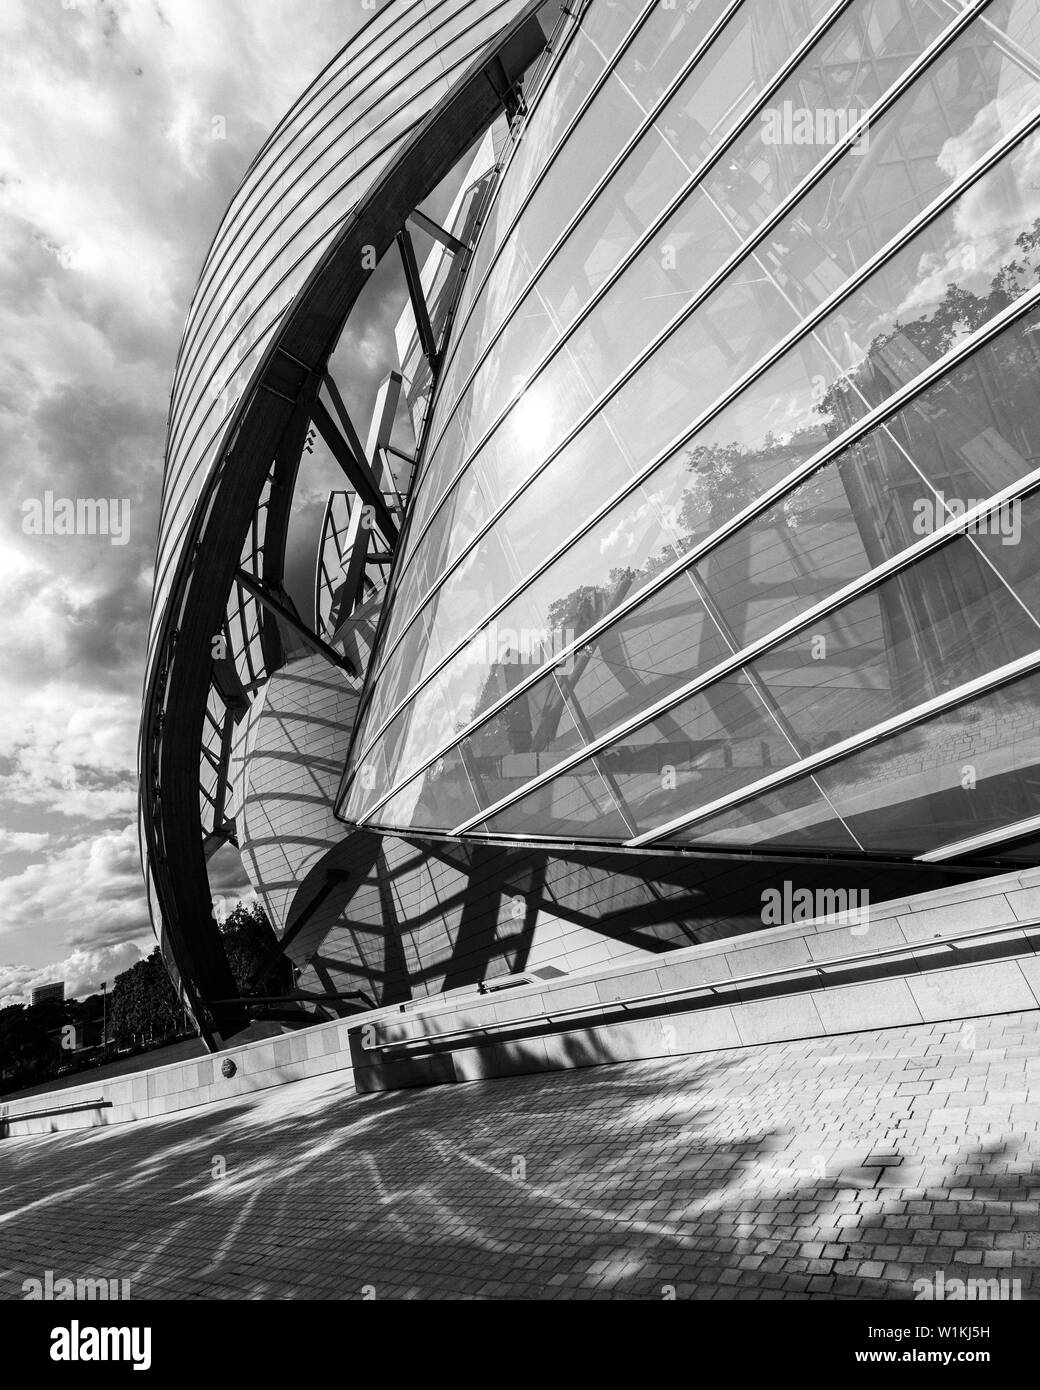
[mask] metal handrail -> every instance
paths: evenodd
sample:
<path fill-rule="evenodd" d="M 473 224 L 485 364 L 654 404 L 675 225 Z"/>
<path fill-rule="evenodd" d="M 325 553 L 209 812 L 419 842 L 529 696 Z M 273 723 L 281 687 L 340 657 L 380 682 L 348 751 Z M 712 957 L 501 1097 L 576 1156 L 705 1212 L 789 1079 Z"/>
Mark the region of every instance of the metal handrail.
<path fill-rule="evenodd" d="M 92 1101 L 85 1101 L 65 1106 L 59 1106 L 28 1112 L 10 1113 L 8 1107 L 9 1103 L 0 1103 L 0 1124 L 40 1118 L 69 1113 L 75 1113 L 83 1110 L 112 1108 L 113 1102 L 101 1097 Z"/>

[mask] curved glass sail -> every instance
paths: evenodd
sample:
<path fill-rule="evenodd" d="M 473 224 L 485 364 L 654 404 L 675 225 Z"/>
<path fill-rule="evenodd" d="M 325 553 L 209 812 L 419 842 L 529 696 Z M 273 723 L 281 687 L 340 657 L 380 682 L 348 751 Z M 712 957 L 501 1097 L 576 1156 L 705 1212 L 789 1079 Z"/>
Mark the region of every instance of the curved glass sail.
<path fill-rule="evenodd" d="M 1040 5 L 1037 1 L 747 0 L 730 6 L 622 7 L 592 1 L 520 134 L 478 244 L 460 305 L 341 801 L 344 818 L 384 828 L 682 845 L 768 845 L 921 854 L 1028 819 L 1038 808 L 1040 626 L 1033 489 L 1040 483 Z"/>

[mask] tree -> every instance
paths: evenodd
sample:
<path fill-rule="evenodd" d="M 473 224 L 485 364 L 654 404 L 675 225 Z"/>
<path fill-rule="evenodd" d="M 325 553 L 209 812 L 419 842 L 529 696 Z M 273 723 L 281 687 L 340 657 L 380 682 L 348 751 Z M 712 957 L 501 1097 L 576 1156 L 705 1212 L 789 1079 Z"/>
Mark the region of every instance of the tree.
<path fill-rule="evenodd" d="M 279 995 L 291 992 L 294 987 L 294 976 L 290 962 L 283 957 L 263 980 L 256 981 L 257 973 L 277 944 L 277 938 L 262 905 L 255 903 L 249 906 L 239 901 L 221 925 L 221 932 L 226 955 L 239 992 L 244 996 L 255 995 Z"/>
<path fill-rule="evenodd" d="M 157 946 L 149 956 L 116 976 L 111 997 L 112 1031 L 118 1045 L 131 1046 L 137 1038 L 160 1039 L 178 1031 L 180 1014 L 178 1001 Z"/>
<path fill-rule="evenodd" d="M 60 1060 L 60 1052 L 54 1039 L 48 1034 L 35 1009 L 21 1005 L 14 1005 L 0 1011 L 0 1077 L 13 1080 L 18 1084 L 29 1084 L 42 1075 L 48 1075 Z"/>

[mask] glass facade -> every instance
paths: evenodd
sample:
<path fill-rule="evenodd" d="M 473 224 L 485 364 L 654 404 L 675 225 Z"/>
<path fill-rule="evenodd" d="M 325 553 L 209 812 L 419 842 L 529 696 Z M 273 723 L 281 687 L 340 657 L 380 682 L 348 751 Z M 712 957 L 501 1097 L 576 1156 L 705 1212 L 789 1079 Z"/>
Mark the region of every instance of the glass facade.
<path fill-rule="evenodd" d="M 524 0 L 395 0 L 383 5 L 289 111 L 252 164 L 217 231 L 195 291 L 179 353 L 170 410 L 150 639 L 154 648 L 177 568 L 183 561 L 185 537 L 205 484 L 217 468 L 219 447 L 251 379 L 293 299 L 327 251 L 353 207 L 393 159 L 402 143 L 500 30 L 525 8 Z"/>
<path fill-rule="evenodd" d="M 675 7 L 590 1 L 509 155 L 464 284 L 338 810 L 345 819 L 378 827 L 577 840 L 927 855 L 1035 818 L 1040 767 L 1040 582 L 1033 545 L 1040 469 L 1040 0 L 757 0 Z"/>

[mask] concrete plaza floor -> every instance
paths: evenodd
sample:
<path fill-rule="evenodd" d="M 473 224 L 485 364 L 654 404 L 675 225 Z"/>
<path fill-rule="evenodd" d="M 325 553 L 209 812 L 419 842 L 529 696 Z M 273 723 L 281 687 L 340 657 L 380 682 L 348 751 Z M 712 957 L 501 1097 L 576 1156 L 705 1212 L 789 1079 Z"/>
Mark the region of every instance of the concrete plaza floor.
<path fill-rule="evenodd" d="M 114 1127 L 0 1141 L 0 1299 L 20 1299 L 26 1279 L 128 1279 L 131 1298 L 320 1299 L 465 1298 L 915 1298 L 926 1280 L 1005 1280 L 1003 1296 L 1038 1297 L 1040 1277 L 1040 1016 L 1033 1012 L 416 1091 L 357 1097 L 333 1074 L 171 1116 Z"/>

